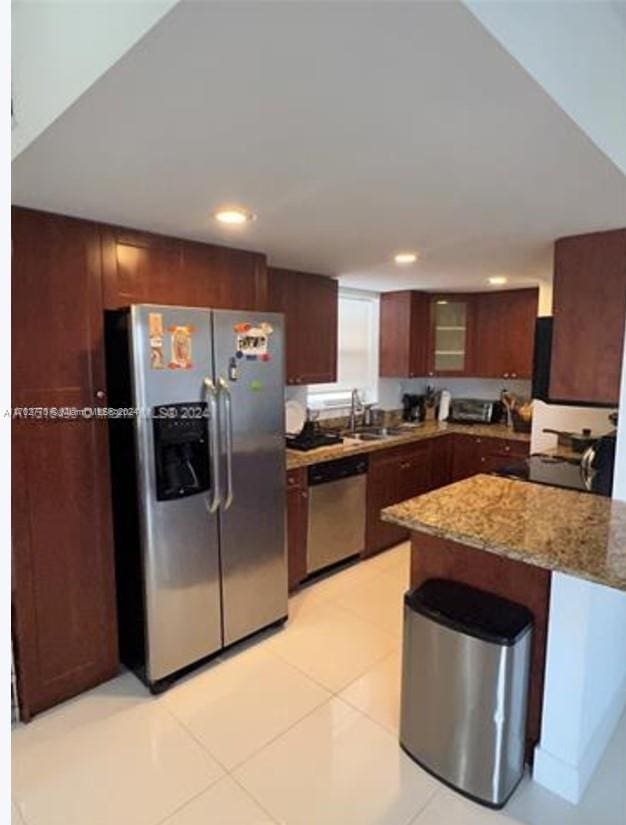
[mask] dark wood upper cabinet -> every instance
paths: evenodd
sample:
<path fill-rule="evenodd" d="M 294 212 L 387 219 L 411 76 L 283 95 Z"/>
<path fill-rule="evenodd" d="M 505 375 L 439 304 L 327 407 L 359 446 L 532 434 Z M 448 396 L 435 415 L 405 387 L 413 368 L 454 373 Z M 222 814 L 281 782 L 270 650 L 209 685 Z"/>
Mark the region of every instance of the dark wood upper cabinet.
<path fill-rule="evenodd" d="M 107 423 L 103 418 L 60 419 L 17 417 L 12 426 L 12 479 L 13 631 L 22 719 L 28 720 L 32 715 L 113 676 L 118 668 L 113 549 L 110 504 Z M 12 273 L 13 407 L 70 408 L 106 406 L 102 336 L 101 248 L 97 225 L 15 207 L 12 224 L 13 262 Z"/>
<path fill-rule="evenodd" d="M 380 313 L 380 375 L 386 377 L 462 376 L 504 378 L 530 378 L 532 373 L 533 340 L 538 298 L 537 288 L 501 292 L 435 295 L 409 290 L 381 294 Z"/>
<path fill-rule="evenodd" d="M 609 405 L 618 403 L 626 317 L 626 229 L 615 230 L 559 239 L 555 245 L 555 262 L 553 296 L 553 311 L 554 321 L 550 381 L 550 398 L 556 401 L 596 403 Z"/>
<path fill-rule="evenodd" d="M 528 379 L 532 377 L 532 367 L 534 332 L 538 303 L 538 288 L 504 291 L 477 294 L 475 308 L 476 316 L 475 333 L 474 371 L 476 376 L 493 378 Z"/>
<path fill-rule="evenodd" d="M 474 375 L 474 296 L 461 294 L 437 295 L 410 290 L 382 293 L 380 304 L 380 351 L 379 374 L 384 377 L 396 377 L 455 376 Z"/>
<path fill-rule="evenodd" d="M 338 285 L 336 280 L 326 276 L 277 268 L 268 268 L 268 309 L 285 313 L 286 347 L 286 383 L 291 385 L 329 383 L 337 380 L 338 302 Z"/>
<path fill-rule="evenodd" d="M 103 225 L 100 229 L 102 235 L 105 287 L 105 304 L 107 308 L 115 308 L 133 303 L 149 303 L 201 307 L 256 310 L 266 309 L 267 295 L 267 283 L 265 257 L 261 254 Z"/>
<path fill-rule="evenodd" d="M 409 290 L 383 293 L 380 300 L 380 341 L 379 372 L 382 377 L 417 377 L 425 375 L 428 369 L 428 340 L 427 333 L 430 321 L 430 296 L 424 293 Z"/>

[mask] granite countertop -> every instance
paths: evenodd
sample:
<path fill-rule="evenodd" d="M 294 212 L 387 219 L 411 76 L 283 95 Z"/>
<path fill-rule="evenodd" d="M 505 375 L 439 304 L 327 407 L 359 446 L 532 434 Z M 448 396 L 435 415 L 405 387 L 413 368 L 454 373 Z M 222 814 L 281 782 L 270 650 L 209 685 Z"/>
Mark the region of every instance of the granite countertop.
<path fill-rule="evenodd" d="M 626 503 L 590 494 L 481 474 L 429 493 L 384 509 L 382 519 L 415 531 L 429 534 L 547 569 L 561 572 L 626 591 Z"/>
<path fill-rule="evenodd" d="M 374 441 L 362 441 L 345 436 L 343 443 L 320 448 L 304 452 L 286 449 L 287 465 L 288 470 L 312 465 L 352 455 L 367 453 L 453 433 L 466 434 L 478 437 L 501 438 L 530 443 L 530 434 L 515 432 L 506 426 L 497 424 L 485 425 L 470 425 L 441 423 L 435 421 L 422 423 L 407 430 L 406 434 L 392 436 Z"/>

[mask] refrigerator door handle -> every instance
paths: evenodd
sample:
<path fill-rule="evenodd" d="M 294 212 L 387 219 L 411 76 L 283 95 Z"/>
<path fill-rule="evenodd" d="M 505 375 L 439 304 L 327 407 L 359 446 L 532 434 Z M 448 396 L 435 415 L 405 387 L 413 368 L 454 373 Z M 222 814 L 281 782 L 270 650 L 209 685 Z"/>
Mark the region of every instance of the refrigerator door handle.
<path fill-rule="evenodd" d="M 228 384 L 224 378 L 220 377 L 218 381 L 219 390 L 224 399 L 224 407 L 226 419 L 225 433 L 226 447 L 226 463 L 227 485 L 226 497 L 224 501 L 224 509 L 227 510 L 232 504 L 234 498 L 232 465 L 233 447 L 233 428 L 232 405 L 232 398 Z"/>
<path fill-rule="evenodd" d="M 208 446 L 209 458 L 212 474 L 211 494 L 207 501 L 207 508 L 210 513 L 215 513 L 220 505 L 221 501 L 220 484 L 220 462 L 219 460 L 220 448 L 218 422 L 218 394 L 215 386 L 211 378 L 205 377 L 203 383 L 209 409 L 209 442 Z"/>

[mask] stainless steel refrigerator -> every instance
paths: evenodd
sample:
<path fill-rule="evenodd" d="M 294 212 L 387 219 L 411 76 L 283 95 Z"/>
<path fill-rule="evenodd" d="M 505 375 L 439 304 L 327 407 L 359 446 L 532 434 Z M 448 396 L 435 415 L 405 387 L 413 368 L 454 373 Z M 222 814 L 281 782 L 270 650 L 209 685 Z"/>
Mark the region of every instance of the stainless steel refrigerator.
<path fill-rule="evenodd" d="M 156 693 L 197 662 L 269 625 L 283 621 L 287 615 L 287 585 L 285 536 L 284 356 L 283 315 L 136 304 L 128 310 L 106 313 L 107 369 L 110 408 L 117 411 L 109 421 L 121 657 Z"/>

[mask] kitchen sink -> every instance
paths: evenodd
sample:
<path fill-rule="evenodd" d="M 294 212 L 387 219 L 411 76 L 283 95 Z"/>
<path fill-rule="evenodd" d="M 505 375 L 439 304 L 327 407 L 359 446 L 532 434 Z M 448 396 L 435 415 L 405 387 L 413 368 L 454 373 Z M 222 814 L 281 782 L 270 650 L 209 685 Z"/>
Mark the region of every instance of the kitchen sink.
<path fill-rule="evenodd" d="M 348 434 L 348 437 L 356 440 L 365 441 L 373 441 L 384 440 L 390 437 L 387 433 L 366 431 L 356 431 L 356 432 Z"/>
<path fill-rule="evenodd" d="M 363 441 L 374 441 L 387 439 L 396 436 L 405 435 L 407 432 L 406 428 L 398 427 L 359 427 L 354 432 L 346 430 L 345 435 L 350 438 Z"/>

